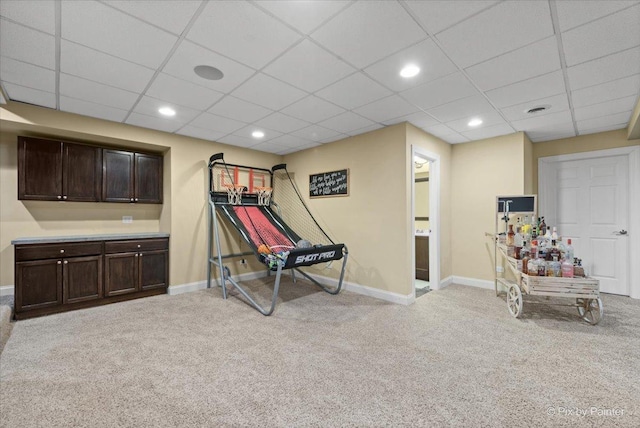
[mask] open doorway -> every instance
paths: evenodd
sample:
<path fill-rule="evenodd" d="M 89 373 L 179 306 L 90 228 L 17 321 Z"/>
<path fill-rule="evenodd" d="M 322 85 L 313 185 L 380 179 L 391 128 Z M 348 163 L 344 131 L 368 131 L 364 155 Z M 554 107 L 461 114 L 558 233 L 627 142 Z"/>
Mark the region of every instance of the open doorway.
<path fill-rule="evenodd" d="M 412 193 L 411 214 L 412 234 L 411 238 L 413 259 L 412 272 L 414 296 L 419 297 L 431 290 L 438 289 L 440 280 L 439 265 L 439 156 L 417 147 L 413 147 L 411 161 L 411 183 Z"/>

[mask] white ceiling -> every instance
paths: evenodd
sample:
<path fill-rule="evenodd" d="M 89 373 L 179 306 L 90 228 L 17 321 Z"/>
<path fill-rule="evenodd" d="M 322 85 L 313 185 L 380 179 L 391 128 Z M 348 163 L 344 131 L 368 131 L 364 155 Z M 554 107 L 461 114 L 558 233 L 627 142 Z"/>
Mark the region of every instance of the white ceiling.
<path fill-rule="evenodd" d="M 406 121 L 452 144 L 524 131 L 535 142 L 624 128 L 640 94 L 640 1 L 570 1 L 566 0 L 502 1 L 336 1 L 150 1 L 0 0 L 0 83 L 8 99 L 65 111 L 280 154 L 285 154 Z M 192 71 L 196 65 L 211 65 L 224 72 L 223 80 L 203 80 Z M 409 80 L 399 76 L 400 69 L 408 62 L 418 65 L 422 72 Z M 157 109 L 171 105 L 178 113 L 172 118 L 162 117 Z M 535 115 L 524 112 L 541 104 L 551 108 Z M 257 128 L 266 134 L 260 141 L 250 136 Z M 484 122 L 473 129 L 467 124 L 472 117 Z"/>

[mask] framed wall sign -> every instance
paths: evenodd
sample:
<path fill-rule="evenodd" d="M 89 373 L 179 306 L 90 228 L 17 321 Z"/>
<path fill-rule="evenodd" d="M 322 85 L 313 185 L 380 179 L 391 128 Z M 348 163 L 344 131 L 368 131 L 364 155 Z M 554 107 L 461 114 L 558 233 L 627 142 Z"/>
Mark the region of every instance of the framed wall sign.
<path fill-rule="evenodd" d="M 309 197 L 312 198 L 342 196 L 349 196 L 349 169 L 344 169 L 333 171 L 314 174 L 310 174 L 309 179 Z"/>

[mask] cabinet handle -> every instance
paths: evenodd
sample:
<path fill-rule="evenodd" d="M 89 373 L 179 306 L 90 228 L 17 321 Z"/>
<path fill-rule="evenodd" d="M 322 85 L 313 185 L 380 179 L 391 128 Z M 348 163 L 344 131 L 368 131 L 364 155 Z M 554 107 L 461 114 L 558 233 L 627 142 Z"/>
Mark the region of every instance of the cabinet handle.
<path fill-rule="evenodd" d="M 142 253 L 139 254 L 141 258 L 143 255 Z"/>
<path fill-rule="evenodd" d="M 130 202 L 134 202 L 134 198 L 130 198 Z"/>
<path fill-rule="evenodd" d="M 66 250 L 62 249 L 61 248 L 60 253 L 64 253 L 65 251 Z"/>
<path fill-rule="evenodd" d="M 137 198 L 135 198 L 136 203 L 139 199 Z"/>
<path fill-rule="evenodd" d="M 139 244 L 138 243 L 137 248 L 140 248 L 142 246 Z"/>
<path fill-rule="evenodd" d="M 135 257 L 138 257 L 140 255 L 137 253 L 136 252 Z"/>
<path fill-rule="evenodd" d="M 63 195 L 63 199 L 66 200 L 67 198 L 66 194 L 64 197 Z"/>
<path fill-rule="evenodd" d="M 62 199 L 62 197 L 63 196 L 59 195 L 58 194 L 57 199 Z"/>
<path fill-rule="evenodd" d="M 59 261 L 57 261 L 57 264 L 60 265 L 62 263 L 59 259 Z"/>
<path fill-rule="evenodd" d="M 65 265 L 68 264 L 68 261 L 65 260 L 64 263 Z"/>

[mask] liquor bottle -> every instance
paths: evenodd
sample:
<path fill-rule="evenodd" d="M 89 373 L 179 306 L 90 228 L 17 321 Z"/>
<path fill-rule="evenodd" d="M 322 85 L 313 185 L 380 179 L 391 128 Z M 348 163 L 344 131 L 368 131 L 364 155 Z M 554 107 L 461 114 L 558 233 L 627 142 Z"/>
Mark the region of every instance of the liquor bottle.
<path fill-rule="evenodd" d="M 529 250 L 523 247 L 520 251 L 520 258 L 522 261 L 522 267 L 521 271 L 525 274 L 528 274 L 528 263 L 530 259 L 530 255 Z"/>
<path fill-rule="evenodd" d="M 561 267 L 562 277 L 566 277 L 571 278 L 574 276 L 574 267 L 572 261 L 571 263 L 571 259 L 566 258 L 561 262 Z"/>
<path fill-rule="evenodd" d="M 551 239 L 557 241 L 558 239 L 557 228 L 554 226 L 552 229 Z"/>
<path fill-rule="evenodd" d="M 558 259 L 558 255 L 554 255 L 553 260 L 549 263 L 551 270 L 551 274 L 548 276 L 559 277 L 561 276 L 561 263 Z"/>
<path fill-rule="evenodd" d="M 539 234 L 539 228 L 538 226 L 540 222 L 540 218 L 538 218 L 537 223 L 533 217 L 532 218 L 532 238 L 536 239 Z"/>
<path fill-rule="evenodd" d="M 551 240 L 552 245 L 548 252 L 547 253 L 547 260 L 551 260 L 555 257 L 559 259 L 560 257 L 560 251 L 558 247 L 557 242 L 556 240 Z"/>
<path fill-rule="evenodd" d="M 530 257 L 534 260 L 537 259 L 538 255 L 538 243 L 535 239 L 531 241 Z"/>
<path fill-rule="evenodd" d="M 521 227 L 517 227 L 517 231 L 514 237 L 515 256 L 516 259 L 520 259 L 520 252 L 523 247 L 524 241 L 523 237 L 521 233 Z"/>
<path fill-rule="evenodd" d="M 537 270 L 538 276 L 546 276 L 546 266 L 547 268 L 546 262 L 543 258 L 539 257 L 538 258 L 536 261 L 537 267 L 538 268 Z"/>
<path fill-rule="evenodd" d="M 527 266 L 527 274 L 530 276 L 537 276 L 538 274 L 538 269 L 537 262 L 535 258 L 531 257 L 528 261 Z"/>
<path fill-rule="evenodd" d="M 571 244 L 571 238 L 567 239 L 567 244 L 565 247 L 565 259 L 571 261 L 569 262 L 573 262 L 574 258 L 574 249 Z"/>
<path fill-rule="evenodd" d="M 547 226 L 545 222 L 544 216 L 542 216 L 541 219 L 541 221 L 539 225 L 539 235 L 543 236 L 546 235 L 547 230 Z"/>
<path fill-rule="evenodd" d="M 506 244 L 508 246 L 513 246 L 514 244 L 514 240 L 515 234 L 513 230 L 513 225 L 509 223 L 509 227 L 507 235 Z"/>

